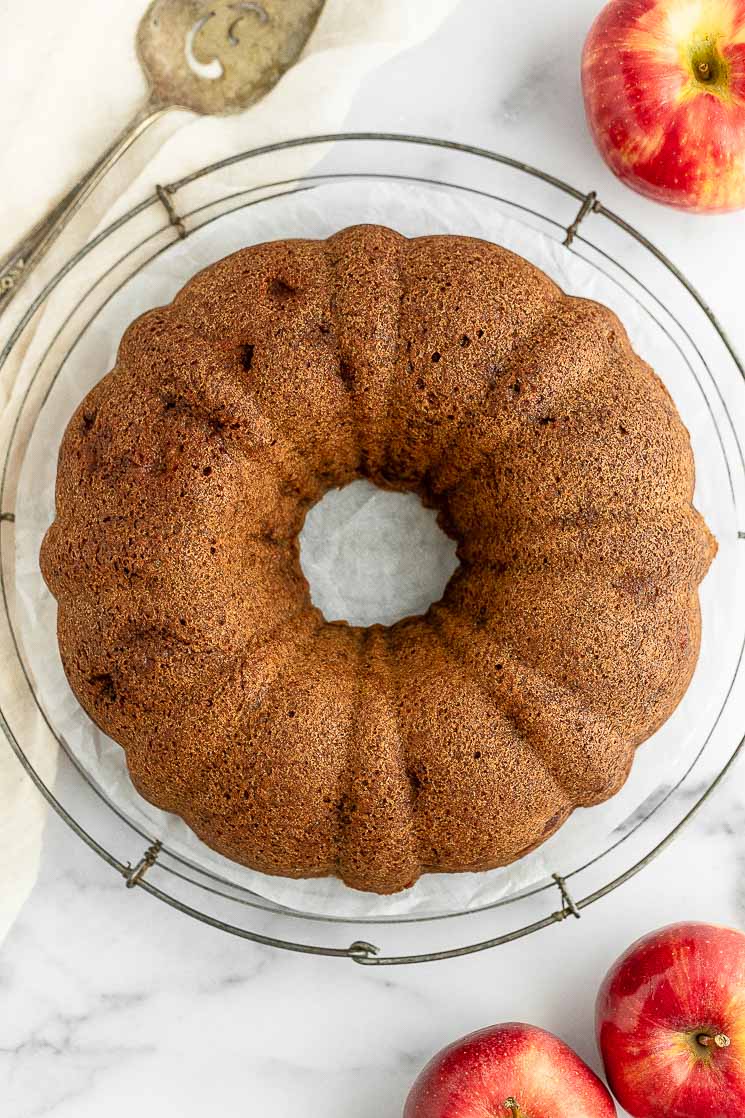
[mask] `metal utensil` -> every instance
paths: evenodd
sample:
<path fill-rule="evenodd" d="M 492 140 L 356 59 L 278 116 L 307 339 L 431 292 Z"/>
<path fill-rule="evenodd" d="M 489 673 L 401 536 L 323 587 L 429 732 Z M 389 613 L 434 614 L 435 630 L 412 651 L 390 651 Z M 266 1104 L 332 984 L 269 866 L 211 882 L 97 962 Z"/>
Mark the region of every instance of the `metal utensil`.
<path fill-rule="evenodd" d="M 262 0 L 258 2 L 222 0 L 153 0 L 139 24 L 136 41 L 137 53 L 148 82 L 147 98 L 109 147 L 52 210 L 0 262 L 0 314 L 39 261 L 112 166 L 152 123 L 173 107 L 202 115 L 239 113 L 261 99 L 297 59 L 317 21 L 325 0 Z"/>

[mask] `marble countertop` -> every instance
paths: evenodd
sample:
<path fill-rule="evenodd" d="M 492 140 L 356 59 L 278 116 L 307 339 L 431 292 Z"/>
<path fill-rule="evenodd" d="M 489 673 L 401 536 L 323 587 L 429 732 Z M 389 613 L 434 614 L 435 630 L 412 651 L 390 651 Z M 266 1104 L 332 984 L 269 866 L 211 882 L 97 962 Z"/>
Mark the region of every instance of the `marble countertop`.
<path fill-rule="evenodd" d="M 396 1118 L 417 1069 L 435 1050 L 459 1035 L 499 1020 L 526 1019 L 556 1032 L 597 1068 L 592 1022 L 594 994 L 607 966 L 632 940 L 652 927 L 685 918 L 745 925 L 745 798 L 741 766 L 677 841 L 638 878 L 571 921 L 483 955 L 407 968 L 365 969 L 346 961 L 285 954 L 237 940 L 183 917 L 137 890 L 130 890 L 55 817 L 49 818 L 40 880 L 0 953 L 0 1110 L 5 1118 L 124 1118 L 134 1113 L 161 1118 L 191 1118 L 205 1113 L 273 1118 Z M 349 115 L 347 128 L 414 132 L 466 141 L 531 161 L 586 190 L 596 189 L 603 201 L 652 237 L 695 281 L 745 354 L 740 272 L 745 248 L 745 216 L 700 220 L 657 207 L 633 195 L 610 176 L 595 153 L 584 125 L 578 82 L 580 44 L 600 2 L 462 0 L 460 8 L 430 41 L 394 60 L 366 81 Z"/>

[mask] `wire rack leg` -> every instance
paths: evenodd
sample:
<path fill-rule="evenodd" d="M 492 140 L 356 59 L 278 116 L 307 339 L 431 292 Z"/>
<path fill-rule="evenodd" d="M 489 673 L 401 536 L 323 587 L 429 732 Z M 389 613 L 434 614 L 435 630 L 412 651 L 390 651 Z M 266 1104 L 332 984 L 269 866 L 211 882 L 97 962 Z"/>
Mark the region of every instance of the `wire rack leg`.
<path fill-rule="evenodd" d="M 572 916 L 579 920 L 581 913 L 577 905 L 569 892 L 564 878 L 558 874 L 553 874 L 552 877 L 556 883 L 561 895 L 562 901 L 561 918 L 563 919 Z"/>
<path fill-rule="evenodd" d="M 145 852 L 143 856 L 137 864 L 133 867 L 127 863 L 127 872 L 125 875 L 125 883 L 127 888 L 133 888 L 139 883 L 148 869 L 154 865 L 156 861 L 162 846 L 161 840 L 156 840 Z"/>

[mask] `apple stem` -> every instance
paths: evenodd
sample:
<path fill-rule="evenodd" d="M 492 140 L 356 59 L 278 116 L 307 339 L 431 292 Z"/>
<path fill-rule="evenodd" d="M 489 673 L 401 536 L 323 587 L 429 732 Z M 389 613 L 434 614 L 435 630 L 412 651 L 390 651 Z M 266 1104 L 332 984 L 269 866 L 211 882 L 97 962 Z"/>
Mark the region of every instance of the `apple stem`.
<path fill-rule="evenodd" d="M 706 61 L 701 61 L 697 66 L 699 79 L 703 81 L 708 81 L 711 76 L 711 71 L 709 63 Z"/>
<path fill-rule="evenodd" d="M 698 1043 L 707 1048 L 713 1045 L 721 1049 L 729 1047 L 731 1043 L 730 1039 L 726 1034 L 720 1033 L 713 1036 L 706 1034 L 701 1034 L 697 1037 Z"/>
<path fill-rule="evenodd" d="M 512 1118 L 523 1118 L 521 1110 L 518 1103 L 514 1097 L 510 1097 L 505 1100 L 504 1105 L 505 1109 L 511 1111 Z"/>

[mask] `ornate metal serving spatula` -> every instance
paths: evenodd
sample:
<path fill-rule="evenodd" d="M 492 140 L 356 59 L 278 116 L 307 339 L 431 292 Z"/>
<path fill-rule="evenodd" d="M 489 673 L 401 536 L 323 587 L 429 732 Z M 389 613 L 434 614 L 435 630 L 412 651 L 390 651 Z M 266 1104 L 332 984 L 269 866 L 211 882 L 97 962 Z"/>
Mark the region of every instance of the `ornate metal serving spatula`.
<path fill-rule="evenodd" d="M 262 98 L 297 59 L 317 21 L 325 0 L 215 0 L 210 5 L 203 0 L 153 0 L 137 28 L 137 52 L 148 82 L 147 98 L 123 130 L 76 184 L 0 263 L 0 308 L 2 312 L 38 262 L 110 168 L 132 144 L 162 114 L 176 107 L 200 114 L 231 114 L 244 110 Z"/>

